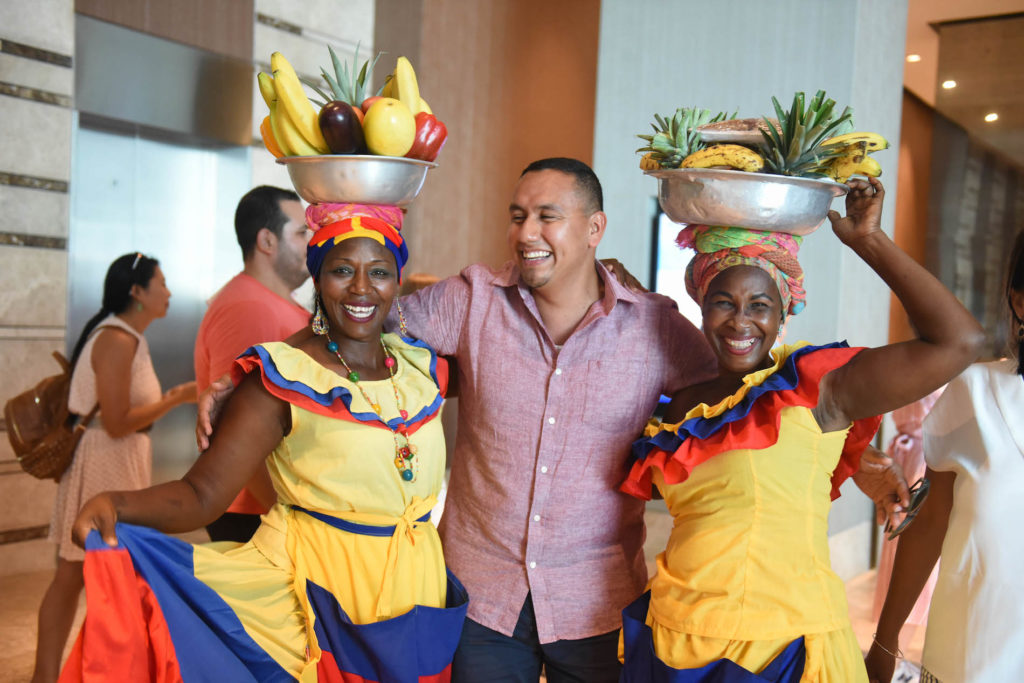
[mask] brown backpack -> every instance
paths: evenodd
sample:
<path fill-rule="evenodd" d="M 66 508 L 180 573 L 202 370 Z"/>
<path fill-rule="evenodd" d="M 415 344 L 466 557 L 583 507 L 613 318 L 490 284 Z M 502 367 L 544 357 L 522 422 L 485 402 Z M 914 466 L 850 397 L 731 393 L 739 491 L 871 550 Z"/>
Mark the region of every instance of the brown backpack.
<path fill-rule="evenodd" d="M 99 403 L 80 423 L 77 416 L 69 411 L 68 400 L 71 381 L 72 367 L 61 353 L 54 351 L 53 355 L 62 368 L 61 373 L 43 379 L 32 388 L 8 400 L 4 406 L 4 417 L 8 437 L 20 465 L 26 472 L 37 478 L 59 480 L 72 461 L 75 449 L 85 430 L 98 411 Z"/>

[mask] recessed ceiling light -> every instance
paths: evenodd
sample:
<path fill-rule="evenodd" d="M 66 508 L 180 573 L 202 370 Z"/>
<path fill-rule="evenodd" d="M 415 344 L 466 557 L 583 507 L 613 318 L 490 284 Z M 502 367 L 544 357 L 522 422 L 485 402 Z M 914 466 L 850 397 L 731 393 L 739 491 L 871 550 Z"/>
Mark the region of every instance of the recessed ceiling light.
<path fill-rule="evenodd" d="M 909 54 L 906 58 L 907 62 L 915 63 L 921 61 L 921 56 L 917 54 Z"/>
<path fill-rule="evenodd" d="M 993 112 L 988 114 L 983 118 L 987 122 L 992 122 L 997 121 L 999 117 L 998 114 Z"/>
<path fill-rule="evenodd" d="M 947 89 L 952 89 L 958 86 L 956 80 L 947 80 L 942 82 L 942 88 Z"/>

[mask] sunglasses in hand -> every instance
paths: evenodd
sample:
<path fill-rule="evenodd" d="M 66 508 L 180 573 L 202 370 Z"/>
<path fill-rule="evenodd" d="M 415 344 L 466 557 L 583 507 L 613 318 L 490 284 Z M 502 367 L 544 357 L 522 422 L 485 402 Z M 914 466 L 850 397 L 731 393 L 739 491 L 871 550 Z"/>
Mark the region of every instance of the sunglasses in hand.
<path fill-rule="evenodd" d="M 925 478 L 921 478 L 909 488 L 910 498 L 909 506 L 906 511 L 906 515 L 901 523 L 893 529 L 891 523 L 886 524 L 885 530 L 888 534 L 887 538 L 890 540 L 894 539 L 907 529 L 918 513 L 921 507 L 928 495 L 930 488 L 930 484 L 929 480 Z"/>

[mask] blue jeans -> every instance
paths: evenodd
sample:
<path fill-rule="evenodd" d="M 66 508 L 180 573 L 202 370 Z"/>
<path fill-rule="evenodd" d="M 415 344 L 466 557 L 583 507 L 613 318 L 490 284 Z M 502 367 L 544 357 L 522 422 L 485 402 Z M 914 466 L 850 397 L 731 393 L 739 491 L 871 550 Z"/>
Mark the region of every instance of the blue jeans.
<path fill-rule="evenodd" d="M 528 594 L 512 636 L 507 636 L 467 619 L 464 624 L 461 638 L 452 665 L 452 683 L 537 683 L 543 667 L 548 683 L 618 683 L 621 668 L 617 654 L 618 650 L 619 630 L 578 640 L 561 640 L 544 644 L 540 644 L 531 598 Z"/>

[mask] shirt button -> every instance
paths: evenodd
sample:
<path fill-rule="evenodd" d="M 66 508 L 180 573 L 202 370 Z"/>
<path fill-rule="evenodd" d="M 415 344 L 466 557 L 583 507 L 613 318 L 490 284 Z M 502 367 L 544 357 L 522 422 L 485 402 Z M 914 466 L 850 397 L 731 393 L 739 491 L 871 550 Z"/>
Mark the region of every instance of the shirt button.
<path fill-rule="evenodd" d="M 531 562 L 530 561 L 529 566 L 531 569 L 535 569 L 536 567 L 536 562 Z"/>
<path fill-rule="evenodd" d="M 554 417 L 549 417 L 548 419 L 548 423 L 553 425 L 556 421 Z"/>
<path fill-rule="evenodd" d="M 538 522 L 540 521 L 540 516 L 538 515 L 534 515 L 533 520 L 533 521 Z"/>
<path fill-rule="evenodd" d="M 556 368 L 555 371 L 555 375 L 561 375 L 562 373 L 562 369 L 560 368 Z"/>
<path fill-rule="evenodd" d="M 548 471 L 548 470 L 547 466 L 543 466 L 540 468 L 542 474 L 546 474 Z"/>

